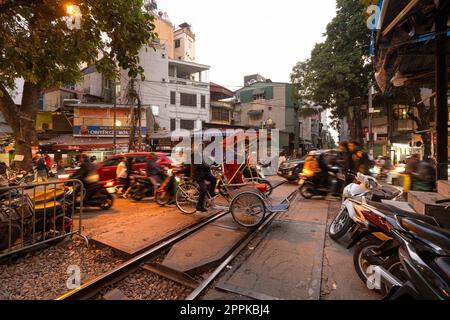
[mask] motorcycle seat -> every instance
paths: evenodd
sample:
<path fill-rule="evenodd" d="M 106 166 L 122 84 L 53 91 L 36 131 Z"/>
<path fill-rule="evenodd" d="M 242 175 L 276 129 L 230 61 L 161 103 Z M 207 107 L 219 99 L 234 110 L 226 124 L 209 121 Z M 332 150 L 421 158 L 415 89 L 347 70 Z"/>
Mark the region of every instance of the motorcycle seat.
<path fill-rule="evenodd" d="M 45 211 L 49 212 L 50 210 L 54 211 L 56 208 L 56 212 L 57 211 L 62 208 L 62 207 L 61 203 L 57 202 L 51 202 L 44 204 L 45 203 L 35 205 L 35 211 L 36 213 L 41 212 L 43 213 Z"/>
<path fill-rule="evenodd" d="M 435 259 L 432 263 L 433 269 L 435 269 L 448 283 L 450 280 L 450 257 L 440 257 Z"/>
<path fill-rule="evenodd" d="M 438 227 L 440 226 L 436 219 L 433 217 L 428 216 L 419 214 L 412 213 L 410 212 L 394 206 L 384 203 L 375 202 L 371 201 L 367 201 L 368 204 L 374 207 L 383 213 L 387 215 L 392 216 L 396 215 L 401 217 L 414 219 L 417 220 L 422 221 L 428 224 Z"/>
<path fill-rule="evenodd" d="M 401 226 L 406 230 L 410 232 L 416 236 L 434 244 L 446 251 L 450 251 L 450 232 L 444 229 L 430 225 L 422 221 L 403 217 L 399 219 Z"/>

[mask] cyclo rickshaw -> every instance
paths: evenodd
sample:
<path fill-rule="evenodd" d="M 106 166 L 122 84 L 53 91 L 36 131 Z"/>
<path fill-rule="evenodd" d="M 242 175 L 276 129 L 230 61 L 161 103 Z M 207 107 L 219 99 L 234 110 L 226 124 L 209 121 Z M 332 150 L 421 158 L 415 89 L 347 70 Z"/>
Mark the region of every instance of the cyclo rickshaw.
<path fill-rule="evenodd" d="M 289 210 L 290 202 L 295 196 L 297 191 L 283 201 L 278 205 L 274 206 L 269 197 L 273 190 L 286 182 L 282 182 L 275 187 L 261 175 L 257 173 L 262 169 L 260 165 L 252 165 L 248 155 L 251 145 L 258 142 L 258 137 L 256 133 L 255 137 L 251 137 L 247 147 L 245 161 L 240 164 L 235 161 L 232 163 L 224 163 L 220 165 L 211 166 L 212 173 L 217 178 L 216 189 L 229 205 L 229 209 L 235 221 L 242 226 L 249 228 L 257 226 L 263 222 L 265 217 L 268 212 L 283 212 Z M 196 182 L 185 179 L 178 187 L 175 198 L 178 209 L 185 214 L 195 214 L 199 193 L 199 188 Z M 205 201 L 205 208 L 213 206 L 214 199 L 208 197 Z M 226 139 L 223 146 L 226 148 L 227 139 L 243 139 L 239 136 L 236 137 L 232 136 Z M 244 139 L 249 137 L 245 135 Z M 233 146 L 237 146 L 234 142 Z"/>

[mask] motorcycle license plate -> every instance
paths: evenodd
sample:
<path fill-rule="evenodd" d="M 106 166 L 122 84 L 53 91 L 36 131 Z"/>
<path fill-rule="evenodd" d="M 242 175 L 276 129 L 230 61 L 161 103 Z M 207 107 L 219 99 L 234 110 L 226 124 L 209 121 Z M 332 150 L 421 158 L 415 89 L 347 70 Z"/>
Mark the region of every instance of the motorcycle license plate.
<path fill-rule="evenodd" d="M 114 194 L 115 192 L 115 188 L 111 187 L 109 188 L 107 188 L 107 192 L 111 194 Z"/>

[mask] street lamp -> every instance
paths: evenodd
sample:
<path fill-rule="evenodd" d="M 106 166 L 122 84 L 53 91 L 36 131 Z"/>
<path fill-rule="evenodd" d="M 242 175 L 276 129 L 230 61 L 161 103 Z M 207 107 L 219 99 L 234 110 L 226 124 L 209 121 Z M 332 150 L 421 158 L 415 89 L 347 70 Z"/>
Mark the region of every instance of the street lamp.
<path fill-rule="evenodd" d="M 81 15 L 82 17 L 81 11 L 79 6 L 71 3 L 67 3 L 65 6 L 65 11 L 67 15 L 68 16 L 66 20 L 68 28 L 72 30 L 75 29 L 80 29 L 81 27 Z"/>
<path fill-rule="evenodd" d="M 74 5 L 72 4 L 67 4 L 66 7 L 66 13 L 71 16 L 74 16 L 76 14 L 76 10 Z"/>

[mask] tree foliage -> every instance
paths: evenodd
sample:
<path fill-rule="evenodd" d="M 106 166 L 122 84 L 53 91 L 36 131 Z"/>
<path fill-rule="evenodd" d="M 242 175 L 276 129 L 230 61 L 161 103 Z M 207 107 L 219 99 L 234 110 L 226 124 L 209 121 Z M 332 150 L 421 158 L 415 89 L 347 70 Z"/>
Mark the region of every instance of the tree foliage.
<path fill-rule="evenodd" d="M 370 80 L 373 74 L 369 52 L 370 38 L 370 31 L 367 27 L 365 13 L 366 6 L 358 0 L 337 0 L 336 9 L 336 15 L 328 25 L 324 34 L 326 38 L 324 42 L 316 44 L 311 53 L 311 58 L 305 61 L 297 63 L 292 72 L 291 79 L 299 88 L 299 105 L 305 105 L 303 101 L 308 101 L 314 105 L 330 108 L 335 119 L 342 118 L 346 113 L 346 109 L 354 98 L 363 97 L 367 95 Z"/>
<path fill-rule="evenodd" d="M 129 75 L 133 78 L 143 74 L 143 70 L 139 65 L 138 53 L 142 46 L 149 44 L 155 39 L 153 17 L 143 10 L 143 0 L 77 0 L 72 2 L 60 0 L 7 0 L 0 3 L 0 110 L 12 128 L 16 139 L 16 148 L 25 156 L 24 167 L 30 168 L 29 158 L 31 154 L 29 142 L 36 143 L 36 136 L 34 126 L 37 114 L 39 91 L 69 83 L 76 83 L 81 77 L 80 69 L 84 63 L 90 64 L 96 62 L 98 70 L 111 79 L 120 67 L 129 71 Z M 19 108 L 14 104 L 9 93 L 13 89 L 16 78 L 23 78 L 25 81 L 22 104 Z M 79 7 L 81 16 L 79 28 L 72 28 L 67 23 L 66 5 L 71 4 Z"/>

